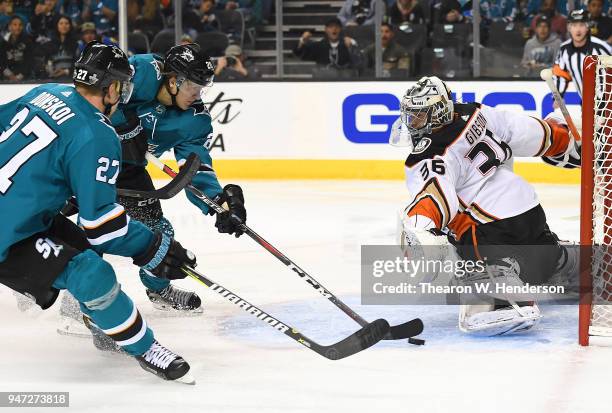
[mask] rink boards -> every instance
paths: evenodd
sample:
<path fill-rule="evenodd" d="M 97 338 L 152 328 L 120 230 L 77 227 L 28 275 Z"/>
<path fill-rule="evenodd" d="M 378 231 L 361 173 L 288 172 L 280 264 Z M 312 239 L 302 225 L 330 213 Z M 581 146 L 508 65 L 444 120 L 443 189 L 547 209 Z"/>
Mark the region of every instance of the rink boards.
<path fill-rule="evenodd" d="M 214 131 L 207 141 L 217 172 L 222 179 L 403 179 L 403 162 L 407 151 L 387 145 L 390 126 L 399 116 L 399 103 L 402 95 L 412 82 L 302 82 L 216 83 L 204 98 L 212 116 Z M 531 115 L 541 117 L 552 111 L 552 96 L 543 81 L 503 81 L 475 82 L 448 82 L 457 100 L 466 102 L 477 101 L 488 105 L 526 112 Z M 515 170 L 531 183 L 579 183 L 579 172 L 549 167 L 537 159 L 516 159 Z M 4 85 L 0 102 L 5 103 L 20 96 L 36 85 Z M 568 92 L 565 97 L 571 112 L 580 114 L 579 97 L 575 92 Z M 163 173 L 152 171 L 154 178 L 163 178 Z M 172 160 L 171 154 L 166 154 L 165 159 Z"/>

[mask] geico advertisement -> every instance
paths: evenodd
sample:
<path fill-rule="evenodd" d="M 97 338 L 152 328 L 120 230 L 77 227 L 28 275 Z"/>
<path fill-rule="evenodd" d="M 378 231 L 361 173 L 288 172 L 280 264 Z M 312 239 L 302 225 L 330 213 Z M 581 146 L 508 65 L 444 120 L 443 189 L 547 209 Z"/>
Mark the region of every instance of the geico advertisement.
<path fill-rule="evenodd" d="M 391 124 L 398 118 L 401 97 L 413 82 L 298 82 L 216 83 L 203 98 L 213 119 L 214 134 L 207 143 L 214 158 L 221 159 L 403 159 L 406 155 L 402 151 L 387 144 Z M 531 115 L 542 117 L 552 111 L 553 97 L 543 81 L 497 81 L 493 82 L 448 82 L 456 100 L 467 102 L 475 101 L 488 105 L 523 111 Z M 0 103 L 5 103 L 21 96 L 36 85 L 3 85 Z M 565 98 L 572 112 L 579 113 L 580 98 L 576 92 L 567 92 Z"/>

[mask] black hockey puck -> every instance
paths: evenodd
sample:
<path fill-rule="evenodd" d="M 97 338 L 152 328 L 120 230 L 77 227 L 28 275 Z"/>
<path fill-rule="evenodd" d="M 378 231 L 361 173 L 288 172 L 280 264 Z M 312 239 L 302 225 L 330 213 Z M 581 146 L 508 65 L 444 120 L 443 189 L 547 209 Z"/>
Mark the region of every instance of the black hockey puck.
<path fill-rule="evenodd" d="M 408 338 L 408 343 L 415 345 L 423 345 L 425 344 L 425 340 L 420 339 L 410 337 L 412 338 Z"/>

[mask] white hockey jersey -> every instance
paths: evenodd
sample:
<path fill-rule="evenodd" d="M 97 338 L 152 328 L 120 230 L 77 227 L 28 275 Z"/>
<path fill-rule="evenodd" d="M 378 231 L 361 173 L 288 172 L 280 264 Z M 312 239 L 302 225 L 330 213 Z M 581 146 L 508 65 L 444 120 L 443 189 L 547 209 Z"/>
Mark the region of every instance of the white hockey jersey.
<path fill-rule="evenodd" d="M 455 104 L 456 119 L 449 125 L 422 138 L 405 162 L 407 186 L 414 199 L 404 211 L 412 226 L 425 229 L 433 223 L 439 229 L 448 228 L 457 240 L 472 226 L 516 216 L 537 206 L 539 202 L 533 187 L 512 171 L 512 156 L 532 157 L 559 153 L 565 150 L 569 141 L 567 129 L 552 120 L 544 121 L 521 113 L 502 110 L 474 103 L 466 104 Z"/>

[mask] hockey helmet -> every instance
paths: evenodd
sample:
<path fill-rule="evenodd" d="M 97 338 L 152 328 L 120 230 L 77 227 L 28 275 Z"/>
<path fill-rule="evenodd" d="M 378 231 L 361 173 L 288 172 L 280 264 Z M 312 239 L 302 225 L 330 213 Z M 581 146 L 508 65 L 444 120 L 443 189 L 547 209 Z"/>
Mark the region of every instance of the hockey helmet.
<path fill-rule="evenodd" d="M 576 9 L 578 10 L 574 10 L 569 14 L 567 22 L 570 23 L 584 23 L 589 24 L 590 22 L 590 17 L 587 11 L 583 9 Z"/>
<path fill-rule="evenodd" d="M 406 92 L 402 99 L 400 107 L 400 117 L 401 121 L 405 126 L 413 144 L 416 145 L 421 138 L 425 135 L 431 133 L 434 128 L 438 128 L 451 123 L 453 119 L 454 105 L 452 100 L 451 93 L 445 82 L 434 76 L 422 78 L 412 87 Z"/>
<path fill-rule="evenodd" d="M 86 45 L 81 54 L 76 61 L 73 73 L 73 82 L 77 85 L 79 84 L 105 90 L 115 81 L 119 81 L 121 86 L 120 93 L 120 103 L 127 103 L 131 96 L 133 88 L 132 78 L 133 72 L 125 52 L 117 46 L 109 45 L 96 41 L 92 41 Z"/>
<path fill-rule="evenodd" d="M 201 52 L 199 45 L 195 43 L 190 43 L 183 45 L 178 45 L 171 48 L 166 54 L 164 58 L 164 71 L 166 75 L 177 75 L 177 87 L 181 87 L 187 79 L 200 88 L 212 86 L 214 78 L 214 66 L 212 61 L 209 56 Z"/>

